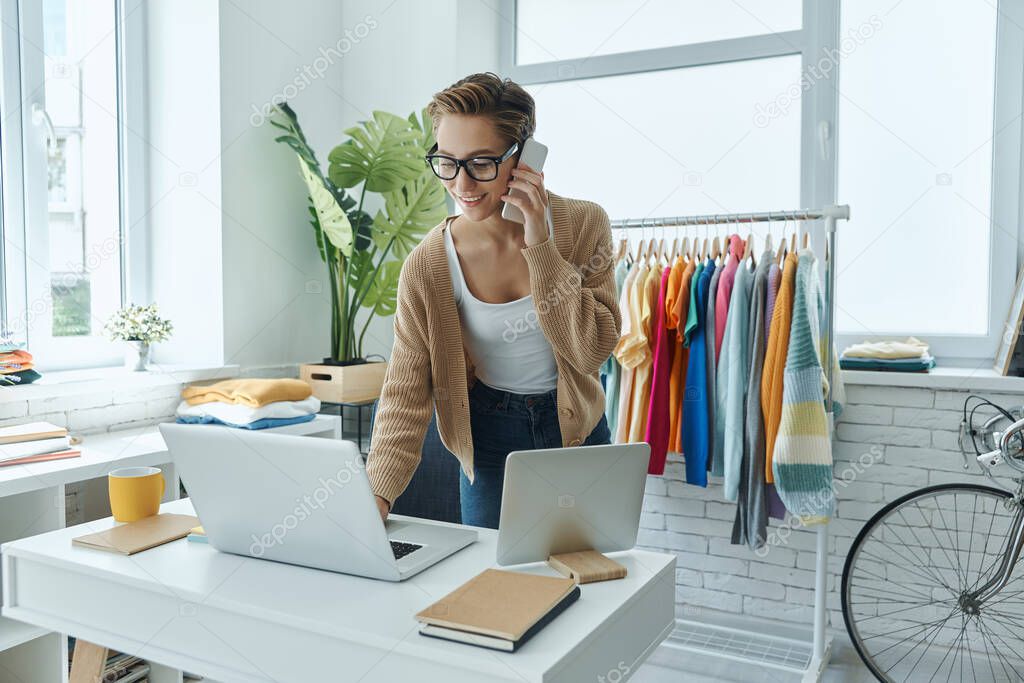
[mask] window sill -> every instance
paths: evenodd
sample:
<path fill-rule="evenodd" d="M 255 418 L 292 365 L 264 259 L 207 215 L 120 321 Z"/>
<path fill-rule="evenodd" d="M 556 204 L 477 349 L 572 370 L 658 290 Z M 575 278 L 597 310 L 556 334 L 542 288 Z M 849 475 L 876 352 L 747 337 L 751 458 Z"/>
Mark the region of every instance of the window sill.
<path fill-rule="evenodd" d="M 240 375 L 240 365 L 218 366 L 164 365 L 153 364 L 149 370 L 142 372 L 133 372 L 121 367 L 116 367 L 44 372 L 42 377 L 35 383 L 23 386 L 0 387 L 0 403 L 85 394 L 103 390 L 126 391 L 177 385 L 203 380 L 232 378 Z"/>
<path fill-rule="evenodd" d="M 845 385 L 912 387 L 966 391 L 971 390 L 1009 392 L 1024 392 L 1024 377 L 998 375 L 992 368 L 989 362 L 983 365 L 975 367 L 937 367 L 926 373 L 907 373 L 876 371 L 842 370 L 842 378 Z"/>

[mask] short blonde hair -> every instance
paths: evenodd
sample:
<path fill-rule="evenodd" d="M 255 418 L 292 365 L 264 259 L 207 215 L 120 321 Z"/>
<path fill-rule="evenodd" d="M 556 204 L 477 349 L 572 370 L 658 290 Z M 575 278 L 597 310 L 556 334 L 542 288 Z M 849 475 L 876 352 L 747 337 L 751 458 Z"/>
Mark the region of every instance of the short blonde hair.
<path fill-rule="evenodd" d="M 509 79 L 503 79 L 491 72 L 471 74 L 434 95 L 427 109 L 431 118 L 435 136 L 441 119 L 446 114 L 470 114 L 486 116 L 493 122 L 497 130 L 510 144 L 514 141 L 521 142 L 534 133 L 536 125 L 534 98 L 519 85 Z"/>

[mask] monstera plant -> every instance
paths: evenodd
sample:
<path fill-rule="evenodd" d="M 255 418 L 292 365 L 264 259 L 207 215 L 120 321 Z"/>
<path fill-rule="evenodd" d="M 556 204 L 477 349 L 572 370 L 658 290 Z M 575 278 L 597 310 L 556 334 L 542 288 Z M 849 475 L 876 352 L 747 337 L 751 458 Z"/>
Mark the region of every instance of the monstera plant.
<path fill-rule="evenodd" d="M 271 124 L 284 131 L 275 140 L 288 145 L 296 153 L 299 169 L 308 190 L 309 212 L 318 250 L 328 269 L 332 307 L 331 357 L 323 359 L 325 364 L 342 365 L 364 362 L 363 341 L 370 322 L 376 316 L 393 315 L 396 309 L 397 284 L 402 262 L 430 229 L 446 216 L 444 189 L 422 158 L 434 142 L 431 122 L 425 111 L 403 118 L 384 111 L 374 111 L 372 118 L 344 131 L 347 139 L 331 151 L 326 175 L 301 130 L 296 114 L 287 103 L 281 103 Z M 369 193 L 380 194 L 384 206 L 371 215 L 363 209 Z"/>

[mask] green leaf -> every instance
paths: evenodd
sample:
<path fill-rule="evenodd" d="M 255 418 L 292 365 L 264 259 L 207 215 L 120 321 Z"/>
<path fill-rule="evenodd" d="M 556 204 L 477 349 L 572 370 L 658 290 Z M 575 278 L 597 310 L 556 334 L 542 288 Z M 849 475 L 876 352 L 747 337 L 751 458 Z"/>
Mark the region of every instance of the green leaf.
<path fill-rule="evenodd" d="M 361 305 L 367 308 L 372 308 L 374 314 L 386 316 L 395 314 L 397 307 L 397 295 L 398 281 L 403 261 L 397 260 L 388 260 L 382 264 L 381 268 L 376 277 L 370 285 L 366 295 Z"/>
<path fill-rule="evenodd" d="M 418 143 L 421 134 L 409 125 L 407 120 L 386 112 L 374 111 L 372 120 L 362 122 L 362 126 L 350 128 L 344 132 L 352 138 L 334 148 L 329 155 L 328 178 L 338 187 L 349 188 L 365 182 L 365 190 L 376 192 L 388 192 L 397 190 L 407 182 L 419 176 L 424 166 L 422 149 Z"/>
<path fill-rule="evenodd" d="M 308 188 L 310 200 L 316 212 L 319 225 L 324 235 L 331 244 L 347 257 L 351 255 L 353 238 L 352 228 L 347 215 L 341 208 L 332 193 L 328 190 L 319 176 L 312 172 L 307 164 L 300 160 L 299 165 Z"/>
<path fill-rule="evenodd" d="M 393 237 L 392 252 L 400 259 L 404 259 L 421 240 L 426 233 L 446 217 L 447 211 L 444 202 L 444 189 L 429 168 L 423 168 L 418 177 L 401 189 L 384 194 L 385 200 L 385 211 L 377 213 L 374 220 L 374 239 L 379 248 L 384 249 Z"/>
<path fill-rule="evenodd" d="M 419 144 L 423 150 L 423 154 L 432 147 L 436 140 L 433 133 L 433 122 L 427 112 L 427 108 L 425 106 L 420 113 L 420 117 L 418 120 L 415 112 L 411 113 L 408 118 L 411 126 L 419 132 Z"/>

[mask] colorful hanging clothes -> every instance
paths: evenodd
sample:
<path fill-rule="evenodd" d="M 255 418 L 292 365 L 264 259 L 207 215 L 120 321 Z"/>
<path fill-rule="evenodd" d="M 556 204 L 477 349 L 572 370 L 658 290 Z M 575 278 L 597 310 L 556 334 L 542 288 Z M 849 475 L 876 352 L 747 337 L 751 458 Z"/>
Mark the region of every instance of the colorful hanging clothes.
<path fill-rule="evenodd" d="M 724 332 L 723 353 L 717 366 L 715 460 L 722 463 L 724 482 L 724 496 L 727 500 L 736 501 L 740 467 L 742 462 L 745 428 L 745 399 L 750 364 L 749 337 L 749 311 L 752 286 L 752 275 L 745 265 L 735 270 L 729 305 L 729 314 Z"/>
<path fill-rule="evenodd" d="M 622 333 L 613 353 L 621 366 L 618 413 L 616 431 L 613 435 L 615 443 L 626 443 L 628 438 L 630 414 L 635 364 L 638 360 L 632 349 L 633 345 L 633 329 L 638 327 L 637 314 L 637 306 L 634 306 L 635 284 L 644 266 L 634 265 L 627 275 L 620 298 L 620 309 L 622 317 Z"/>
<path fill-rule="evenodd" d="M 717 345 L 715 324 L 716 316 L 717 290 L 724 267 L 716 266 L 709 283 L 705 319 L 705 355 L 708 416 L 708 455 L 706 464 L 708 471 L 717 476 L 722 476 L 721 463 L 716 467 L 714 462 L 715 440 L 716 374 L 716 362 L 715 349 Z"/>
<path fill-rule="evenodd" d="M 824 400 L 828 388 L 821 356 L 828 353 L 835 367 L 835 354 L 831 348 L 822 353 L 820 331 L 824 303 L 818 275 L 817 260 L 811 249 L 801 249 L 795 280 L 792 323 L 784 372 L 784 401 L 773 461 L 773 467 L 778 491 L 787 508 L 805 525 L 828 523 L 835 510 L 831 441 Z"/>
<path fill-rule="evenodd" d="M 615 435 L 618 419 L 618 402 L 621 374 L 621 367 L 613 352 L 606 361 L 602 371 L 606 375 L 605 390 L 605 414 L 610 434 Z M 622 291 L 629 267 L 625 260 L 621 260 L 617 265 L 614 273 L 617 295 L 621 298 Z M 622 318 L 626 318 L 626 310 L 620 307 Z"/>
<path fill-rule="evenodd" d="M 680 398 L 683 386 L 680 382 L 680 370 L 684 351 L 682 334 L 678 331 L 679 321 L 679 310 L 678 305 L 681 295 L 686 264 L 680 254 L 676 259 L 671 269 L 666 291 L 665 314 L 664 320 L 668 335 L 672 361 L 669 373 L 669 439 L 667 449 L 672 452 L 679 452 L 679 421 L 681 417 L 681 402 Z"/>
<path fill-rule="evenodd" d="M 783 377 L 790 335 L 790 328 L 794 305 L 793 296 L 797 272 L 798 256 L 791 252 L 786 257 L 782 272 L 782 280 L 775 302 L 768 340 L 761 386 L 761 402 L 765 425 L 766 483 L 772 483 L 773 477 L 771 463 L 775 440 L 781 415 L 783 399 Z"/>
<path fill-rule="evenodd" d="M 743 254 L 745 243 L 738 235 L 734 234 L 729 239 L 730 253 L 726 260 L 725 270 L 719 283 L 717 293 L 715 325 L 716 331 L 716 347 L 715 351 L 716 365 L 719 361 L 727 322 L 727 316 L 731 301 L 731 294 L 737 269 Z"/>
<path fill-rule="evenodd" d="M 679 288 L 672 317 L 676 324 L 676 352 L 673 358 L 672 378 L 673 382 L 670 399 L 670 410 L 673 405 L 670 441 L 670 451 L 683 453 L 681 436 L 686 378 L 689 360 L 689 345 L 685 331 L 688 321 L 691 284 L 696 266 L 692 260 L 686 263 L 680 278 Z"/>
<path fill-rule="evenodd" d="M 708 433 L 708 410 L 706 350 L 705 339 L 705 323 L 707 299 L 710 282 L 715 270 L 714 262 L 708 260 L 703 265 L 703 269 L 698 268 L 697 288 L 691 287 L 691 308 L 687 326 L 690 344 L 682 425 L 682 441 L 687 483 L 707 487 Z"/>
<path fill-rule="evenodd" d="M 669 282 L 673 268 L 665 268 L 662 272 L 657 301 L 653 331 L 655 338 L 651 388 L 648 409 L 648 421 L 644 440 L 649 444 L 651 449 L 648 473 L 659 475 L 664 473 L 668 450 L 670 419 L 669 393 L 673 346 L 666 323 L 666 301 Z"/>
<path fill-rule="evenodd" d="M 769 267 L 766 313 L 766 338 L 770 341 L 770 328 L 778 293 L 782 278 L 782 270 L 779 265 L 773 262 Z M 766 481 L 765 490 L 766 501 L 770 518 L 785 519 L 786 510 L 773 482 Z"/>
<path fill-rule="evenodd" d="M 765 544 L 767 533 L 767 510 L 764 498 L 765 436 L 763 415 L 760 403 L 760 390 L 765 353 L 764 312 L 766 301 L 768 267 L 773 257 L 771 250 L 766 250 L 758 261 L 754 272 L 749 315 L 749 329 L 750 365 L 745 403 L 746 421 L 743 456 L 737 493 L 737 508 L 732 534 L 732 544 L 746 544 L 755 550 Z"/>
<path fill-rule="evenodd" d="M 640 309 L 639 324 L 641 329 L 640 334 L 643 344 L 641 361 L 635 369 L 633 396 L 629 434 L 629 441 L 636 444 L 644 440 L 647 423 L 653 359 L 653 332 L 652 317 L 657 304 L 658 289 L 661 281 L 661 266 L 647 269 L 640 298 Z"/>

